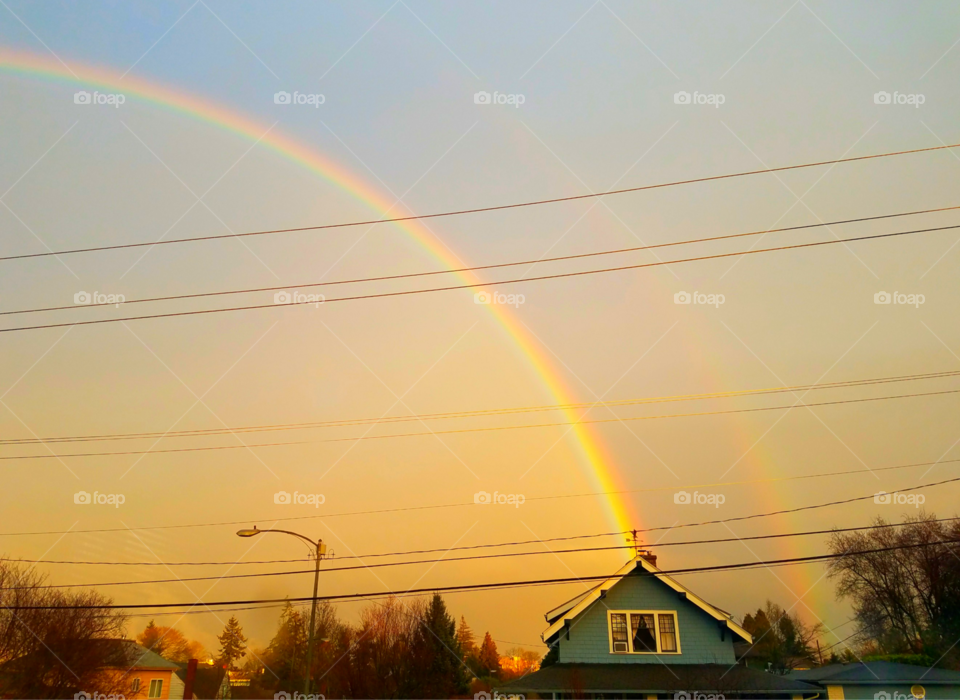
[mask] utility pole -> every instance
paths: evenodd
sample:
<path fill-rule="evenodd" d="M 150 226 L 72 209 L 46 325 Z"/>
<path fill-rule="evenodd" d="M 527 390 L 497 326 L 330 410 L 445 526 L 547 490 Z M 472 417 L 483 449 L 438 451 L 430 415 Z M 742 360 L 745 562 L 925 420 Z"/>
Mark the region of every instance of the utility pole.
<path fill-rule="evenodd" d="M 305 536 L 295 532 L 277 529 L 259 530 L 255 525 L 253 528 L 240 530 L 236 534 L 241 537 L 253 537 L 268 532 L 286 534 L 296 537 L 310 544 L 314 550 L 315 562 L 315 577 L 313 591 L 310 623 L 306 656 L 306 665 L 304 683 L 304 695 L 310 695 L 312 675 L 312 658 L 315 634 L 315 622 L 319 579 L 320 563 L 327 551 L 326 546 L 320 538 L 316 542 Z"/>
<path fill-rule="evenodd" d="M 319 538 L 316 543 L 315 558 L 315 577 L 312 600 L 310 622 L 306 655 L 306 668 L 304 684 L 304 695 L 310 695 L 312 675 L 312 657 L 314 644 L 315 630 L 315 623 L 320 566 L 320 562 L 326 551 L 326 546 Z"/>

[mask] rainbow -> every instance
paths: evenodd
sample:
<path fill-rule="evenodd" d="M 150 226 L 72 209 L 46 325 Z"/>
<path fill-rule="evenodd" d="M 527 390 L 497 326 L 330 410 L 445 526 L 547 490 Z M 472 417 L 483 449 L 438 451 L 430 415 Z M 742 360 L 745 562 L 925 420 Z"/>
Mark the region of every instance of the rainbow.
<path fill-rule="evenodd" d="M 104 68 L 75 63 L 69 68 L 55 61 L 31 53 L 0 49 L 0 73 L 116 93 L 213 126 L 259 145 L 323 178 L 383 217 L 395 206 L 372 187 L 342 166 L 305 145 L 233 110 L 138 77 L 120 75 Z M 504 305 L 488 305 L 487 308 L 514 343 L 558 404 L 576 403 L 557 370 L 540 345 Z M 570 433 L 575 439 L 580 459 L 598 490 L 611 492 L 624 490 L 618 471 L 609 455 L 587 426 L 575 425 Z M 423 226 L 414 220 L 394 224 L 449 270 L 465 266 Z M 618 531 L 641 527 L 637 514 L 625 497 L 611 493 L 607 499 L 608 520 Z M 469 285 L 479 280 L 470 273 L 456 273 Z M 568 409 L 565 417 L 574 424 L 580 416 Z"/>

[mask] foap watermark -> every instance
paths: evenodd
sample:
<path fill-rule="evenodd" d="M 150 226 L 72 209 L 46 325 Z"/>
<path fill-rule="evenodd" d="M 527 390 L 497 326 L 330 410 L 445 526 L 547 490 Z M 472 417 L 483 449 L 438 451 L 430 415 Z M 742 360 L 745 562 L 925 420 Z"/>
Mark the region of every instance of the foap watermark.
<path fill-rule="evenodd" d="M 674 494 L 674 504 L 687 505 L 691 504 L 698 505 L 712 505 L 716 508 L 725 503 L 725 496 L 722 494 L 702 494 L 696 491 L 692 494 L 682 490 Z"/>
<path fill-rule="evenodd" d="M 280 105 L 307 105 L 316 108 L 325 103 L 325 97 L 323 94 L 309 93 L 302 93 L 296 90 L 292 94 L 286 91 L 274 92 L 274 103 Z"/>
<path fill-rule="evenodd" d="M 725 103 L 725 95 L 717 93 L 701 93 L 695 90 L 692 94 L 685 91 L 674 92 L 673 100 L 675 104 L 682 105 L 709 105 L 716 108 Z"/>
<path fill-rule="evenodd" d="M 725 295 L 721 294 L 708 294 L 695 291 L 693 293 L 681 291 L 674 294 L 674 303 L 680 305 L 712 305 L 716 308 L 725 303 Z"/>
<path fill-rule="evenodd" d="M 709 694 L 696 691 L 679 691 L 674 694 L 674 700 L 725 700 L 725 696 L 720 693 L 713 693 Z"/>
<path fill-rule="evenodd" d="M 279 491 L 274 494 L 274 503 L 282 505 L 312 505 L 316 508 L 325 503 L 325 496 L 322 494 L 308 494 L 295 491 L 292 495 L 288 492 L 284 491 Z"/>
<path fill-rule="evenodd" d="M 518 509 L 525 501 L 525 496 L 522 494 L 501 494 L 496 491 L 491 494 L 485 491 L 479 491 L 474 494 L 474 503 L 481 505 L 512 505 Z"/>
<path fill-rule="evenodd" d="M 107 294 L 96 291 L 92 292 L 80 291 L 73 295 L 75 305 L 114 305 L 116 307 L 125 302 L 125 295 L 121 294 Z"/>
<path fill-rule="evenodd" d="M 79 91 L 74 93 L 74 103 L 80 105 L 105 105 L 112 106 L 116 108 L 125 103 L 126 99 L 125 95 L 121 93 L 102 93 L 95 91 L 92 93 L 85 91 Z"/>
<path fill-rule="evenodd" d="M 125 503 L 125 494 L 107 494 L 96 491 L 92 494 L 82 490 L 74 494 L 73 498 L 75 504 L 82 505 L 111 505 L 118 508 Z"/>
<path fill-rule="evenodd" d="M 296 692 L 290 693 L 286 691 L 280 691 L 274 694 L 274 700 L 325 700 L 325 696 L 322 694 L 307 694 Z"/>
<path fill-rule="evenodd" d="M 289 305 L 297 304 L 301 305 L 306 304 L 312 304 L 317 308 L 326 301 L 324 294 L 308 294 L 302 293 L 298 290 L 284 291 L 274 293 L 274 303 Z"/>
<path fill-rule="evenodd" d="M 882 105 L 909 105 L 916 108 L 925 103 L 925 95 L 917 93 L 902 93 L 895 91 L 892 94 L 885 91 L 874 92 L 873 100 L 875 104 Z"/>
<path fill-rule="evenodd" d="M 73 695 L 74 700 L 125 700 L 125 694 L 116 693 L 106 694 L 95 691 L 91 692 L 83 691 L 79 691 Z"/>
<path fill-rule="evenodd" d="M 906 494 L 897 492 L 889 493 L 884 491 L 880 491 L 875 494 L 874 499 L 875 504 L 884 505 L 913 505 L 916 509 L 925 503 L 925 495 L 917 493 L 912 493 Z"/>
<path fill-rule="evenodd" d="M 891 692 L 885 691 L 880 691 L 874 694 L 874 700 L 923 700 L 926 696 L 926 690 L 921 686 L 912 686 L 910 694 L 903 693 L 896 691 Z"/>
<path fill-rule="evenodd" d="M 878 305 L 913 305 L 916 309 L 925 302 L 925 296 L 922 294 L 907 294 L 894 291 L 892 294 L 885 291 L 881 291 L 874 294 L 874 303 Z"/>
<path fill-rule="evenodd" d="M 474 294 L 474 300 L 475 304 L 492 305 L 509 305 L 518 308 L 521 304 L 525 303 L 525 296 L 522 294 L 505 294 L 494 291 L 482 291 Z"/>
<path fill-rule="evenodd" d="M 474 694 L 474 700 L 525 700 L 525 695 L 521 694 L 505 694 L 495 690 L 493 691 L 480 691 Z"/>
<path fill-rule="evenodd" d="M 474 92 L 474 103 L 480 105 L 510 105 L 516 108 L 525 103 L 525 94 L 512 94 L 496 92 L 492 93 L 485 91 Z"/>

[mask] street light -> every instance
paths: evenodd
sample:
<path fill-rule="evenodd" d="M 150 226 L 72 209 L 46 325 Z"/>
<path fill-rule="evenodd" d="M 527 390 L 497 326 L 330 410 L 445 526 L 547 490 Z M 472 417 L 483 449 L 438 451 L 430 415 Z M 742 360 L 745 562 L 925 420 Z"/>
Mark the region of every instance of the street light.
<path fill-rule="evenodd" d="M 326 547 L 321 540 L 314 541 L 305 536 L 291 531 L 275 529 L 259 530 L 255 526 L 251 529 L 240 529 L 236 534 L 241 537 L 252 537 L 264 533 L 281 533 L 291 535 L 307 542 L 313 547 L 316 561 L 314 582 L 306 659 L 306 670 L 304 682 L 304 695 L 310 695 L 312 667 L 312 655 L 314 643 L 314 633 L 320 565 L 320 561 L 326 552 Z"/>

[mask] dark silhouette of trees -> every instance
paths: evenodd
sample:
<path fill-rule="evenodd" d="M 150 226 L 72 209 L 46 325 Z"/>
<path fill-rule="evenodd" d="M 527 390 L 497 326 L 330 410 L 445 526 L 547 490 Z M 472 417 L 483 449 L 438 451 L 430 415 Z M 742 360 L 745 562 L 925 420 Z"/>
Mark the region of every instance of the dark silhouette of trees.
<path fill-rule="evenodd" d="M 749 653 L 749 658 L 758 660 L 765 670 L 768 666 L 773 672 L 783 674 L 800 665 L 805 665 L 814 661 L 815 651 L 813 644 L 822 631 L 822 624 L 809 626 L 795 613 L 790 615 L 778 605 L 768 600 L 764 608 L 744 617 L 742 627 L 753 636 L 754 641 Z"/>
<path fill-rule="evenodd" d="M 958 665 L 956 647 L 950 648 L 960 636 L 960 543 L 960 522 L 934 522 L 935 516 L 922 512 L 916 516 L 906 518 L 900 527 L 888 527 L 852 533 L 833 533 L 830 544 L 831 552 L 841 556 L 830 565 L 829 576 L 836 581 L 838 598 L 848 598 L 853 605 L 861 651 L 877 656 L 900 654 L 920 655 L 937 659 L 947 653 L 947 665 Z M 858 552 L 907 546 L 907 548 L 864 554 Z M 877 518 L 876 525 L 887 525 L 883 519 Z"/>
<path fill-rule="evenodd" d="M 136 641 L 141 645 L 168 660 L 181 663 L 194 659 L 204 661 L 212 657 L 200 643 L 188 639 L 177 629 L 170 627 L 156 625 L 152 619 L 143 631 L 137 636 Z"/>
<path fill-rule="evenodd" d="M 67 592 L 43 588 L 45 577 L 20 564 L 0 560 L 0 696 L 23 698 L 56 698 L 71 697 L 80 692 L 118 693 L 129 692 L 126 678 L 114 669 L 116 645 L 109 642 L 123 636 L 125 617 L 117 611 L 84 607 L 110 605 L 110 600 L 93 591 Z M 44 610 L 26 609 L 34 606 L 52 607 Z"/>

